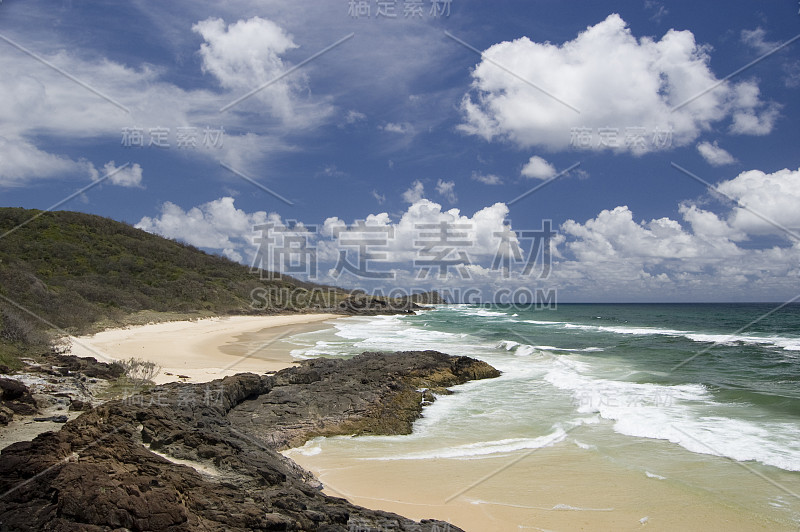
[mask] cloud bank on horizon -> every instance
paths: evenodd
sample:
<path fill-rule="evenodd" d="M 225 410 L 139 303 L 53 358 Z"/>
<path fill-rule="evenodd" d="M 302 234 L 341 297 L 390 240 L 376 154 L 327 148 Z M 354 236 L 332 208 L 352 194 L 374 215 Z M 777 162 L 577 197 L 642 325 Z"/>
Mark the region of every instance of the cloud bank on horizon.
<path fill-rule="evenodd" d="M 637 218 L 627 205 L 606 209 L 583 223 L 568 219 L 548 242 L 551 264 L 547 277 L 524 275 L 521 267 L 511 272 L 493 266 L 498 258 L 529 255 L 533 244 L 518 239 L 519 229 L 507 224 L 508 206 L 500 202 L 467 216 L 456 209 L 444 210 L 443 205 L 424 198 L 424 190 L 419 181 L 406 193 L 410 205 L 396 222 L 387 212 L 373 213 L 359 222 L 374 229 L 387 229 L 379 246 L 383 266 L 373 265 L 377 271 L 392 271 L 391 284 L 377 282 L 367 273 L 346 278 L 347 284 L 387 290 L 397 284 L 419 290 L 437 289 L 447 291 L 470 285 L 480 286 L 486 293 L 504 287 L 544 286 L 570 290 L 587 298 L 600 293 L 609 298 L 624 292 L 628 297 L 645 296 L 655 291 L 685 296 L 701 294 L 709 297 L 723 289 L 758 287 L 765 291 L 792 289 L 800 269 L 800 244 L 787 228 L 800 226 L 800 212 L 790 206 L 800 204 L 800 169 L 766 173 L 751 170 L 719 185 L 717 190 L 750 209 L 732 207 L 723 218 L 690 200 L 680 204 L 681 221 L 665 217 L 648 221 Z M 334 270 L 348 232 L 358 232 L 358 220 L 326 219 L 318 231 L 294 220 L 290 226 L 276 213 L 259 212 L 248 213 L 235 207 L 235 199 L 228 196 L 185 211 L 170 202 L 163 205 L 159 217 L 144 217 L 136 227 L 203 248 L 217 250 L 232 259 L 253 265 L 260 248 L 254 244 L 254 228 L 270 222 L 278 229 L 300 236 L 304 245 L 314 249 L 322 266 L 312 279 L 322 283 L 337 283 L 342 276 Z M 445 276 L 421 275 L 417 261 L 426 243 L 421 236 L 443 222 L 449 231 L 461 233 L 464 246 L 444 245 L 451 241 L 433 239 L 442 248 L 452 249 L 443 260 L 452 260 L 454 251 L 462 249 L 466 273 L 453 266 L 444 269 Z M 762 250 L 745 246 L 753 236 L 766 234 L 775 236 L 782 243 Z M 263 265 L 281 271 L 282 263 Z M 532 259 L 541 267 L 541 255 Z M 782 203 L 773 202 L 775 192 Z"/>

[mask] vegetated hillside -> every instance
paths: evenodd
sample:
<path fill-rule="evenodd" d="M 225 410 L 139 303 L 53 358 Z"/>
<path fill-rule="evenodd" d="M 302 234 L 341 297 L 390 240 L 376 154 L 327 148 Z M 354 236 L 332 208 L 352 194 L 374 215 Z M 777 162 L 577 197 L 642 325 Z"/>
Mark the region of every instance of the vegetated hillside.
<path fill-rule="evenodd" d="M 0 235 L 13 231 L 0 238 L 0 296 L 0 359 L 26 352 L 32 345 L 46 345 L 53 332 L 62 329 L 72 334 L 90 332 L 104 326 L 132 323 L 136 313 L 176 313 L 196 316 L 250 313 L 271 313 L 312 306 L 332 308 L 349 295 L 347 291 L 300 282 L 290 277 L 263 280 L 248 267 L 218 256 L 210 255 L 191 246 L 157 236 L 107 218 L 76 212 L 46 212 L 17 208 L 0 208 Z M 316 288 L 321 289 L 312 301 L 305 302 L 295 294 Z M 260 289 L 258 309 L 251 308 L 251 291 Z M 289 301 L 279 295 L 288 291 L 296 296 Z M 40 216 L 19 228 L 14 229 L 36 215 Z"/>

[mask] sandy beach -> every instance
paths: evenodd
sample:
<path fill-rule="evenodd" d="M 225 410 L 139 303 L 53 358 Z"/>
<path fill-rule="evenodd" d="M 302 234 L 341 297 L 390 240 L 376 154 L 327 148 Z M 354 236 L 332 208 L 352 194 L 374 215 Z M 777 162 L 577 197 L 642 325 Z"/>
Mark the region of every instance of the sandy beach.
<path fill-rule="evenodd" d="M 415 519 L 435 518 L 447 521 L 469 531 L 562 530 L 676 530 L 699 531 L 758 530 L 791 530 L 783 523 L 774 521 L 747 503 L 747 492 L 764 490 L 763 480 L 724 460 L 707 465 L 698 460 L 689 467 L 698 468 L 693 472 L 670 472 L 667 477 L 648 476 L 597 452 L 587 452 L 568 441 L 552 447 L 478 460 L 427 459 L 423 460 L 371 460 L 354 447 L 352 438 L 335 438 L 323 444 L 323 451 L 319 452 L 319 440 L 283 453 L 313 474 L 323 483 L 325 493 L 366 507 L 394 512 Z M 643 441 L 641 452 L 662 453 L 668 446 L 658 442 Z M 721 494 L 716 489 L 721 483 L 724 478 L 729 489 Z M 687 488 L 688 476 L 694 487 Z"/>
<path fill-rule="evenodd" d="M 177 381 L 199 383 L 245 372 L 262 373 L 281 370 L 297 362 L 290 355 L 290 345 L 284 339 L 294 335 L 330 327 L 324 322 L 341 317 L 333 314 L 302 314 L 296 315 L 223 317 L 191 321 L 176 321 L 102 331 L 94 335 L 69 338 L 72 354 L 83 357 L 90 356 L 105 362 L 123 360 L 133 357 L 157 363 L 163 369 L 154 380 L 158 384 Z"/>
<path fill-rule="evenodd" d="M 313 474 L 323 483 L 325 493 L 368 508 L 391 511 L 413 519 L 437 518 L 469 530 L 720 530 L 791 530 L 793 526 L 777 511 L 762 504 L 764 500 L 786 505 L 779 489 L 747 468 L 726 458 L 688 452 L 668 442 L 648 439 L 622 439 L 608 427 L 600 429 L 591 424 L 554 445 L 491 455 L 456 458 L 399 459 L 395 456 L 429 452 L 425 438 L 352 438 L 340 437 L 313 441 L 283 453 Z M 297 346 L 284 340 L 289 336 L 330 328 L 337 315 L 319 315 L 215 318 L 193 322 L 172 322 L 105 331 L 93 336 L 73 339 L 73 354 L 118 360 L 133 357 L 154 361 L 163 367 L 157 383 L 179 380 L 199 383 L 247 371 L 262 373 L 290 367 L 295 361 L 289 352 Z M 385 322 L 379 333 L 376 322 L 363 331 L 360 320 L 335 322 L 342 336 L 337 341 L 324 335 L 315 339 L 328 349 L 343 337 L 352 343 L 360 338 L 354 328 L 370 338 L 390 339 L 401 333 L 404 342 L 420 348 L 402 330 L 398 333 Z M 792 472 L 764 469 L 770 479 L 794 493 L 799 488 Z M 474 446 L 473 435 L 469 432 L 444 435 L 452 447 Z M 484 398 L 492 383 L 476 384 Z M 459 394 L 439 399 L 441 403 L 458 401 Z M 473 396 L 468 403 L 476 405 L 480 398 Z M 596 442 L 597 446 L 578 443 L 583 440 Z M 434 442 L 434 450 L 446 444 Z"/>

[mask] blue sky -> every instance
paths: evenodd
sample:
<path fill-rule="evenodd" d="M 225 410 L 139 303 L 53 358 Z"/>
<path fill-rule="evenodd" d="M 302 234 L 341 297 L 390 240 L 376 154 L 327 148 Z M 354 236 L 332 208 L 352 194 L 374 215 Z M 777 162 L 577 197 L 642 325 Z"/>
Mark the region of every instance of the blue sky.
<path fill-rule="evenodd" d="M 315 254 L 318 281 L 349 286 L 457 289 L 477 286 L 487 301 L 499 290 L 556 289 L 560 301 L 784 301 L 800 293 L 800 213 L 799 108 L 800 41 L 774 50 L 800 34 L 797 2 L 662 3 L 654 0 L 606 3 L 538 1 L 366 2 L 370 14 L 355 17 L 349 0 L 277 2 L 272 1 L 80 3 L 5 0 L 0 6 L 0 124 L 0 205 L 45 209 L 92 183 L 98 184 L 58 208 L 105 215 L 249 264 L 257 255 L 254 226 L 269 223 L 283 235 L 299 237 Z M 362 251 L 383 254 L 362 264 L 393 275 L 387 280 L 333 271 L 357 220 L 365 220 L 388 239 L 373 249 L 349 247 L 352 264 Z M 465 245 L 438 244 L 444 276 L 420 274 L 420 223 L 463 225 Z M 522 273 L 534 241 L 519 232 L 537 231 L 550 219 L 556 235 L 546 240 L 552 266 Z M 145 146 L 127 145 L 135 132 L 142 133 Z M 231 107 L 240 97 L 264 87 Z"/>

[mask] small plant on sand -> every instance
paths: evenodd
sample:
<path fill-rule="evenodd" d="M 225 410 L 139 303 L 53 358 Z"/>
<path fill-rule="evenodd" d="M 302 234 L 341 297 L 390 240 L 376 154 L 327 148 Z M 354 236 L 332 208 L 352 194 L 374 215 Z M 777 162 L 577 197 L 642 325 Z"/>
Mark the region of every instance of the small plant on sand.
<path fill-rule="evenodd" d="M 146 385 L 153 384 L 153 379 L 161 372 L 161 367 L 153 362 L 135 358 L 131 358 L 117 362 L 125 371 L 125 376 L 134 388 L 139 388 Z"/>

